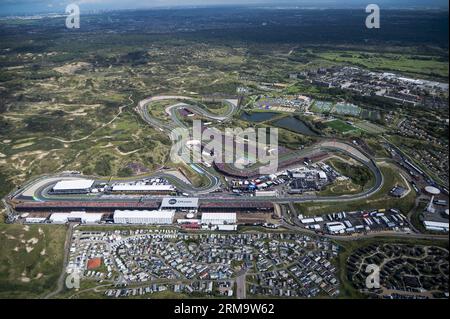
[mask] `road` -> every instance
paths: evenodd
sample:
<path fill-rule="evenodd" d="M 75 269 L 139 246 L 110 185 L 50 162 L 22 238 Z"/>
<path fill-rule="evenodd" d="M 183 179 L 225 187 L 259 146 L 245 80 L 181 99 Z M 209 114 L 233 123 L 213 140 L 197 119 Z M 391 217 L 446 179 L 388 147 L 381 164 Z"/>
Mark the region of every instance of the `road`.
<path fill-rule="evenodd" d="M 239 109 L 238 100 L 225 100 L 230 106 L 226 114 L 219 116 L 211 113 L 197 105 L 189 105 L 185 101 L 195 101 L 192 97 L 166 95 L 152 97 L 139 102 L 135 110 L 145 122 L 157 129 L 164 131 L 169 135 L 174 128 L 180 127 L 187 128 L 177 117 L 178 109 L 187 108 L 192 112 L 212 120 L 224 122 L 230 120 Z M 377 192 L 383 186 L 383 177 L 380 170 L 367 154 L 353 145 L 332 139 L 322 141 L 311 147 L 300 151 L 294 152 L 289 156 L 307 157 L 319 151 L 344 153 L 368 167 L 375 176 L 375 185 L 370 189 L 359 194 L 338 196 L 304 196 L 300 197 L 290 196 L 273 198 L 257 197 L 247 198 L 242 196 L 238 201 L 270 201 L 278 203 L 290 203 L 340 201 L 353 201 L 366 198 Z M 195 170 L 201 173 L 208 181 L 207 185 L 197 188 L 174 175 L 167 172 L 156 172 L 139 178 L 164 178 L 182 192 L 214 202 L 226 202 L 237 198 L 232 196 L 217 197 L 210 194 L 221 188 L 221 175 L 211 168 L 187 163 Z M 46 191 L 55 180 L 55 176 L 49 176 L 49 184 L 42 178 L 37 187 L 35 182 L 32 187 L 20 193 L 19 199 L 30 199 L 43 201 L 56 200 L 54 196 L 48 195 Z M 173 122 L 163 122 L 151 116 L 148 108 L 150 103 L 167 99 L 183 101 L 166 108 Z M 96 195 L 91 196 L 58 196 L 57 201 L 108 201 L 112 198 L 102 198 Z M 120 199 L 124 201 L 138 201 L 142 198 L 136 198 Z M 123 182 L 135 180 L 130 178 L 129 180 L 120 179 Z M 145 197 L 150 200 L 151 196 Z"/>
<path fill-rule="evenodd" d="M 240 274 L 236 279 L 236 295 L 237 299 L 246 299 L 246 294 L 247 290 L 246 285 L 246 273 L 242 273 L 244 274 Z"/>

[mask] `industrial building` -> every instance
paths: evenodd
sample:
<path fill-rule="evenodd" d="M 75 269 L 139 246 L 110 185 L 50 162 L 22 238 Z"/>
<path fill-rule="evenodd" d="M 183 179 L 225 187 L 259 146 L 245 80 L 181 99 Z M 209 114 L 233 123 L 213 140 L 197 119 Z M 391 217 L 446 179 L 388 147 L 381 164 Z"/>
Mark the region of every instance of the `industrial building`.
<path fill-rule="evenodd" d="M 113 215 L 114 223 L 119 224 L 146 224 L 159 225 L 172 224 L 175 214 L 175 210 L 155 210 L 151 211 L 145 210 L 141 211 L 135 210 L 116 210 Z"/>
<path fill-rule="evenodd" d="M 18 212 L 53 212 L 57 213 L 80 210 L 88 211 L 105 212 L 111 213 L 118 209 L 125 210 L 135 210 L 139 209 L 144 210 L 155 210 L 159 208 L 160 202 L 152 200 L 146 201 L 127 202 L 123 201 L 122 202 L 112 201 L 96 202 L 82 201 L 60 201 L 24 202 L 15 204 L 14 207 Z"/>
<path fill-rule="evenodd" d="M 174 209 L 178 211 L 187 210 L 197 210 L 199 206 L 199 200 L 200 199 L 196 198 L 172 197 L 174 198 L 164 198 L 162 201 L 160 209 L 163 210 L 170 209 Z"/>
<path fill-rule="evenodd" d="M 340 233 L 344 233 L 346 228 L 346 226 L 341 222 L 332 222 L 326 224 L 326 227 L 329 232 L 333 234 Z"/>
<path fill-rule="evenodd" d="M 111 191 L 112 193 L 133 194 L 148 194 L 163 195 L 167 195 L 171 194 L 175 192 L 175 187 L 171 185 L 159 185 L 137 184 L 117 184 L 112 186 Z"/>
<path fill-rule="evenodd" d="M 278 192 L 277 190 L 271 191 L 261 191 L 257 190 L 255 193 L 255 196 L 258 197 L 276 197 L 278 196 Z"/>
<path fill-rule="evenodd" d="M 93 185 L 95 181 L 93 180 L 81 179 L 77 179 L 79 180 L 67 180 L 59 181 L 52 189 L 52 193 L 57 194 L 85 194 L 90 192 Z"/>
<path fill-rule="evenodd" d="M 449 223 L 430 221 L 424 221 L 423 223 L 425 227 L 428 231 L 434 231 L 445 232 L 449 232 Z"/>
<path fill-rule="evenodd" d="M 85 224 L 93 224 L 98 223 L 101 221 L 103 214 L 99 213 L 92 213 L 80 212 L 72 211 L 74 212 L 66 213 L 55 213 L 50 216 L 49 219 L 50 222 L 56 224 L 64 224 L 69 222 L 73 222 Z"/>
<path fill-rule="evenodd" d="M 201 223 L 204 225 L 225 225 L 236 224 L 237 220 L 237 214 L 235 213 L 203 213 L 201 219 Z"/>
<path fill-rule="evenodd" d="M 389 194 L 394 197 L 399 198 L 401 198 L 405 196 L 407 192 L 407 189 L 398 185 L 397 185 L 392 189 L 391 190 Z"/>
<path fill-rule="evenodd" d="M 24 219 L 24 222 L 27 223 L 34 224 L 41 223 L 45 223 L 47 220 L 47 218 L 43 217 L 28 217 Z"/>
<path fill-rule="evenodd" d="M 228 225 L 218 225 L 216 226 L 216 230 L 221 231 L 236 231 L 238 226 L 236 225 L 230 225 L 226 224 Z"/>

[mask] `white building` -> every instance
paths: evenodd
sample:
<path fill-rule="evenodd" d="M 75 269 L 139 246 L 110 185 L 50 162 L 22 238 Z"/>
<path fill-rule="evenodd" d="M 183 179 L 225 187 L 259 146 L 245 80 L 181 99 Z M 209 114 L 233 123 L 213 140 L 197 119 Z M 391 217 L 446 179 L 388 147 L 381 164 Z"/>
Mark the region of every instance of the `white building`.
<path fill-rule="evenodd" d="M 274 190 L 275 191 L 262 191 L 258 190 L 255 192 L 255 196 L 258 197 L 277 197 L 278 195 L 278 191 Z"/>
<path fill-rule="evenodd" d="M 44 222 L 48 219 L 44 217 L 28 217 L 24 219 L 25 223 L 46 223 Z"/>
<path fill-rule="evenodd" d="M 345 231 L 346 227 L 343 223 L 339 222 L 331 222 L 326 224 L 326 227 L 330 233 L 342 233 Z"/>
<path fill-rule="evenodd" d="M 155 225 L 172 224 L 175 214 L 175 210 L 159 210 L 151 211 L 145 210 L 141 211 L 133 210 L 116 210 L 114 213 L 114 223 L 121 224 L 151 224 Z"/>
<path fill-rule="evenodd" d="M 101 221 L 103 214 L 101 213 L 93 213 L 79 212 L 73 211 L 75 212 L 65 213 L 53 213 L 49 218 L 49 219 L 51 223 L 60 224 L 64 224 L 68 222 L 76 222 L 86 224 L 93 224 L 98 223 Z"/>
<path fill-rule="evenodd" d="M 438 222 L 428 221 L 424 221 L 424 225 L 426 229 L 430 231 L 434 231 L 449 232 L 449 223 Z"/>
<path fill-rule="evenodd" d="M 232 224 L 236 224 L 237 220 L 237 214 L 235 213 L 203 213 L 201 219 L 201 223 L 205 225 L 217 225 Z"/>
<path fill-rule="evenodd" d="M 95 181 L 93 180 L 82 179 L 79 179 L 75 180 L 65 180 L 59 181 L 53 188 L 53 192 L 55 193 L 66 194 L 72 194 L 89 193 Z"/>
<path fill-rule="evenodd" d="M 220 231 L 236 231 L 237 229 L 237 225 L 217 225 L 217 230 Z"/>
<path fill-rule="evenodd" d="M 323 171 L 319 171 L 319 177 L 321 181 L 326 182 L 328 179 L 326 173 Z"/>

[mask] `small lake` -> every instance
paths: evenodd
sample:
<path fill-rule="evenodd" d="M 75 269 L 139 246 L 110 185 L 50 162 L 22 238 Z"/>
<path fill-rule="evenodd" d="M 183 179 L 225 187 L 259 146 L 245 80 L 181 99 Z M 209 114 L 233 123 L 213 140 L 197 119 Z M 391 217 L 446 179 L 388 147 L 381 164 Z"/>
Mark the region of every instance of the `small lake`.
<path fill-rule="evenodd" d="M 291 116 L 288 116 L 272 122 L 272 125 L 281 128 L 286 129 L 299 134 L 311 136 L 318 136 L 318 134 L 312 130 L 301 120 L 295 118 Z M 282 114 L 275 112 L 257 112 L 247 113 L 243 112 L 241 116 L 242 120 L 250 122 L 258 123 L 271 120 Z"/>
<path fill-rule="evenodd" d="M 280 115 L 280 113 L 272 112 L 259 112 L 245 113 L 246 112 L 242 113 L 241 118 L 242 120 L 250 122 L 254 122 L 259 123 L 257 122 L 262 122 L 270 120 L 275 117 L 279 115 Z"/>
<path fill-rule="evenodd" d="M 273 121 L 273 125 L 282 128 L 298 133 L 304 135 L 314 136 L 318 136 L 318 134 L 312 130 L 302 121 L 293 117 L 286 117 L 281 119 L 274 122 Z"/>

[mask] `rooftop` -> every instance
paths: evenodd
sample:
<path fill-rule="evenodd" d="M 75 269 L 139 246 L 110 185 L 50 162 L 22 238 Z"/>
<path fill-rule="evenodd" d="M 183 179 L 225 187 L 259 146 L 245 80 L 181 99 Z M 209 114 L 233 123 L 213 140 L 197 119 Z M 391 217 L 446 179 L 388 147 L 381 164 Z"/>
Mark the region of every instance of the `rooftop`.
<path fill-rule="evenodd" d="M 68 190 L 82 190 L 91 188 L 94 183 L 94 180 L 80 179 L 76 180 L 63 180 L 58 182 L 53 188 L 53 190 L 57 191 Z"/>
<path fill-rule="evenodd" d="M 162 201 L 161 207 L 164 208 L 170 207 L 171 208 L 198 208 L 199 204 L 198 205 L 199 199 L 197 198 L 191 198 L 173 197 L 171 198 L 164 198 Z"/>

